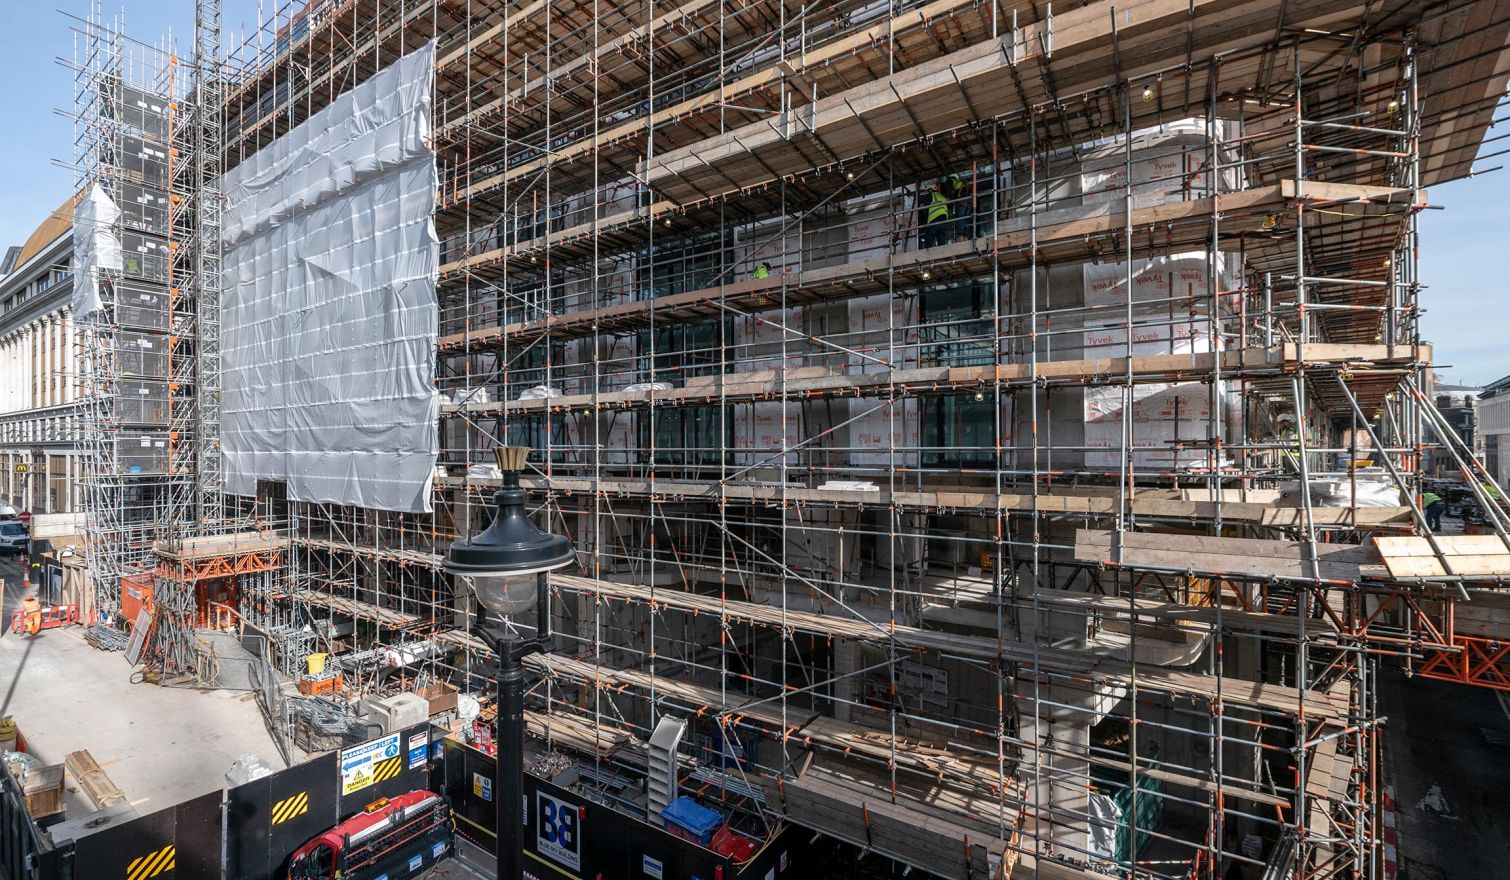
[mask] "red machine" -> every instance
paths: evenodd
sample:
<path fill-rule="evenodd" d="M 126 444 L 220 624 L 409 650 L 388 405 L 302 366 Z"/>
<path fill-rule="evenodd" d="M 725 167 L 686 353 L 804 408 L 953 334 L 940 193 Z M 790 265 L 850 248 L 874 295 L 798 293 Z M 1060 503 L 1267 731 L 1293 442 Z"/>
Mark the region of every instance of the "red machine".
<path fill-rule="evenodd" d="M 451 854 L 454 846 L 449 804 L 444 797 L 426 790 L 417 790 L 389 799 L 382 799 L 369 805 L 359 814 L 308 841 L 292 854 L 288 874 L 289 880 L 375 880 L 385 877 L 389 880 L 404 880 L 417 876 Z"/>
<path fill-rule="evenodd" d="M 472 745 L 480 751 L 490 756 L 497 756 L 497 746 L 493 739 L 492 724 L 487 719 L 479 718 L 473 721 L 472 734 Z"/>
<path fill-rule="evenodd" d="M 28 632 L 34 635 L 42 629 L 54 628 L 79 623 L 79 613 L 77 604 L 41 606 L 34 596 L 27 596 L 23 603 L 23 608 L 13 613 L 11 623 L 11 632 L 16 633 Z"/>
<path fill-rule="evenodd" d="M 152 610 L 153 576 L 152 572 L 146 572 L 122 577 L 120 596 L 122 617 L 130 624 L 134 624 L 140 612 L 145 609 Z"/>

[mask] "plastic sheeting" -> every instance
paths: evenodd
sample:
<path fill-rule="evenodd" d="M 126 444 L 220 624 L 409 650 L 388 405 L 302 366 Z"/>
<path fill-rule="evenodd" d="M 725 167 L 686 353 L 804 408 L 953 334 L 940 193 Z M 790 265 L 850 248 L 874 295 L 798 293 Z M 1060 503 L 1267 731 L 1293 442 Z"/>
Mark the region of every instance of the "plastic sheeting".
<path fill-rule="evenodd" d="M 438 175 L 429 143 L 435 50 L 433 42 L 376 74 L 228 173 L 225 178 L 222 431 L 227 491 L 251 496 L 259 479 L 287 480 L 290 498 L 410 512 L 431 511 L 439 400 L 434 384 L 438 242 L 432 220 Z"/>
<path fill-rule="evenodd" d="M 1097 859 L 1112 860 L 1116 858 L 1118 829 L 1122 821 L 1122 810 L 1111 796 L 1096 792 L 1090 792 L 1088 803 L 1088 849 Z"/>
<path fill-rule="evenodd" d="M 1391 475 L 1384 468 L 1367 467 L 1359 468 L 1351 475 L 1345 473 L 1312 478 L 1309 484 L 1313 504 L 1320 507 L 1346 508 L 1351 507 L 1397 507 L 1403 504 L 1400 490 Z M 1300 481 L 1296 480 L 1286 488 L 1298 497 Z"/>
<path fill-rule="evenodd" d="M 120 209 L 104 190 L 97 184 L 91 186 L 83 197 L 76 202 L 73 217 L 73 263 L 75 280 L 73 291 L 72 311 L 76 319 L 81 319 L 100 310 L 99 271 L 120 271 L 124 268 L 121 242 L 114 232 L 114 226 L 120 216 Z"/>

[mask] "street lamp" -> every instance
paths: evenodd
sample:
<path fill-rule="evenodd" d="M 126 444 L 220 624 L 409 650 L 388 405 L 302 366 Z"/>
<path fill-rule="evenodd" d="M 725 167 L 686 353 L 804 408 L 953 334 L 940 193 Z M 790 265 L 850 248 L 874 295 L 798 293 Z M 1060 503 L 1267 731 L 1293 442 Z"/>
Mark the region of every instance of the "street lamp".
<path fill-rule="evenodd" d="M 491 524 L 477 536 L 452 543 L 445 565 L 446 571 L 467 581 L 477 594 L 478 606 L 474 631 L 498 656 L 495 776 L 495 813 L 498 880 L 521 880 L 522 815 L 512 811 L 522 809 L 525 725 L 523 704 L 524 684 L 523 657 L 552 651 L 548 597 L 548 573 L 575 561 L 569 539 L 543 531 L 530 522 L 525 513 L 526 492 L 520 487 L 519 476 L 530 448 L 509 446 L 494 448 L 503 481 L 495 497 L 497 512 Z M 536 615 L 535 636 L 526 640 L 511 631 L 501 618 L 522 616 L 533 607 Z"/>

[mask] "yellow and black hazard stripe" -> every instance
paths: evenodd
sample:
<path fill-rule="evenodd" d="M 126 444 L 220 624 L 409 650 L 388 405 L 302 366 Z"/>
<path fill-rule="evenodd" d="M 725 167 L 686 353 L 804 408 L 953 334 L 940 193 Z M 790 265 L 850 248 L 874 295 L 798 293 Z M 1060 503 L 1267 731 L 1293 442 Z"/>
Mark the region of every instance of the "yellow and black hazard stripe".
<path fill-rule="evenodd" d="M 174 868 L 175 864 L 175 848 L 172 844 L 134 860 L 127 867 L 126 880 L 148 880 Z"/>
<path fill-rule="evenodd" d="M 374 782 L 382 782 L 397 776 L 403 770 L 403 757 L 399 756 L 379 762 L 374 769 Z"/>
<path fill-rule="evenodd" d="M 309 810 L 309 800 L 307 791 L 298 794 L 277 802 L 273 807 L 271 813 L 271 824 L 278 825 L 297 817 L 306 814 Z"/>

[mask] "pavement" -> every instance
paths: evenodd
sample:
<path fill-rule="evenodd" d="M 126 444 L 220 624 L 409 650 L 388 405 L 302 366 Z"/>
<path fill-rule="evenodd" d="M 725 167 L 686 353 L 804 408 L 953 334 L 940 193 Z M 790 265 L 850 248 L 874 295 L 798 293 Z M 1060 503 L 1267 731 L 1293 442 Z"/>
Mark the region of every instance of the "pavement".
<path fill-rule="evenodd" d="M 1475 880 L 1510 877 L 1510 694 L 1453 683 L 1407 678 L 1398 669 L 1385 669 L 1380 688 L 1381 714 L 1387 717 L 1383 743 L 1386 776 L 1391 778 L 1399 817 L 1398 880 Z"/>
<path fill-rule="evenodd" d="M 0 578 L 5 581 L 4 633 L 0 635 L 0 715 L 15 719 L 30 751 L 46 764 L 62 763 L 68 751 L 87 749 L 139 813 L 146 814 L 222 787 L 231 762 L 245 753 L 257 754 L 277 769 L 283 766 L 252 693 L 162 686 L 131 682 L 134 673 L 121 652 L 100 652 L 85 643 L 81 626 L 44 630 L 35 637 L 8 633 L 10 612 L 19 607 L 21 571 L 14 557 L 0 558 Z M 64 796 L 70 818 L 88 814 L 92 809 L 71 786 Z"/>

